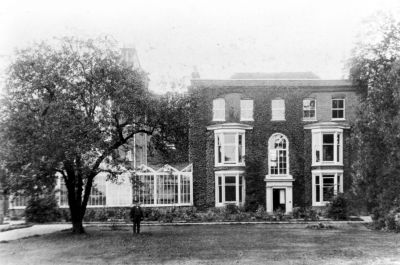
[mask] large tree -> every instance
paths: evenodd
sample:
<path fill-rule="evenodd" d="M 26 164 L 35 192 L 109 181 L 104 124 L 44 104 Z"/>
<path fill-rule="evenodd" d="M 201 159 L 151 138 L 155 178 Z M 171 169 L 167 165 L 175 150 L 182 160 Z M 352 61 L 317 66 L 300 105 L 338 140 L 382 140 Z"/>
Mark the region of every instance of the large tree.
<path fill-rule="evenodd" d="M 1 128 L 0 134 L 2 143 L 1 153 L 3 162 L 8 171 L 11 190 L 15 192 L 22 190 L 38 191 L 54 187 L 55 179 L 59 174 L 64 179 L 68 192 L 68 200 L 74 233 L 84 233 L 82 221 L 96 174 L 104 170 L 110 171 L 111 166 L 104 168 L 106 159 L 116 150 L 126 143 L 138 133 L 152 134 L 158 124 L 155 100 L 147 90 L 147 77 L 143 72 L 133 69 L 123 61 L 116 43 L 106 38 L 83 40 L 72 38 L 63 38 L 49 42 L 43 42 L 17 51 L 13 62 L 10 66 L 6 86 L 7 93 L 2 103 Z"/>
<path fill-rule="evenodd" d="M 354 50 L 351 66 L 350 76 L 360 95 L 360 103 L 355 124 L 353 137 L 357 156 L 354 166 L 354 177 L 355 191 L 365 200 L 369 210 L 377 210 L 378 215 L 386 213 L 392 209 L 400 206 L 400 80 L 400 23 L 391 17 L 383 15 L 378 15 L 366 24 L 367 29 L 358 45 Z"/>
<path fill-rule="evenodd" d="M 190 99 L 188 95 L 183 93 L 177 93 L 169 92 L 159 97 L 159 106 L 163 111 L 159 113 L 160 123 L 159 129 L 157 131 L 151 138 L 151 150 L 153 162 L 169 163 L 188 162 L 189 158 L 189 117 Z"/>

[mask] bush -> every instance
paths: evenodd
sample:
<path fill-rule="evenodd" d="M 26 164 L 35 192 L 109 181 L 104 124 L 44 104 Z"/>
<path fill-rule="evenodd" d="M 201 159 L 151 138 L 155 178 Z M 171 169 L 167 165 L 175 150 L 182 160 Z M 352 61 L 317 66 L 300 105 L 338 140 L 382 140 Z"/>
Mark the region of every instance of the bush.
<path fill-rule="evenodd" d="M 224 207 L 226 208 L 226 212 L 229 214 L 234 214 L 238 213 L 239 209 L 238 208 L 235 204 L 228 204 Z"/>
<path fill-rule="evenodd" d="M 310 221 L 315 221 L 319 220 L 319 217 L 317 211 L 310 207 L 306 207 L 304 210 L 304 214 L 302 215 L 305 217 L 303 217 L 305 221 L 312 220 Z"/>
<path fill-rule="evenodd" d="M 332 201 L 328 206 L 327 212 L 327 216 L 335 220 L 347 220 L 348 218 L 348 203 L 346 198 L 344 194 L 340 194 L 336 196 L 335 196 Z"/>
<path fill-rule="evenodd" d="M 42 196 L 41 197 L 35 196 L 30 198 L 27 204 L 26 211 L 25 209 L 26 220 L 29 222 L 44 223 L 48 222 L 52 222 L 60 220 L 61 214 L 58 208 L 58 205 L 56 200 L 54 194 L 50 195 Z"/>
<path fill-rule="evenodd" d="M 373 220 L 374 220 L 373 227 L 374 229 L 381 230 L 392 231 L 398 233 L 400 232 L 400 208 L 395 208 L 391 210 L 387 214 L 383 213 L 382 212 L 382 211 L 378 209 L 374 209 Z"/>
<path fill-rule="evenodd" d="M 265 219 L 266 215 L 266 213 L 265 209 L 262 205 L 258 205 L 258 207 L 255 213 L 255 217 L 258 219 Z"/>

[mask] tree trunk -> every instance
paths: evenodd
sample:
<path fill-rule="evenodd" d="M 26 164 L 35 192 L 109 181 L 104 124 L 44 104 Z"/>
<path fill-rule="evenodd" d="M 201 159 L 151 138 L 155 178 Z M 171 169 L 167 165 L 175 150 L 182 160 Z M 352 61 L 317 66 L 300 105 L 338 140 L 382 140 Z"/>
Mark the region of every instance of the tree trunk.
<path fill-rule="evenodd" d="M 75 234 L 81 234 L 85 233 L 85 231 L 83 227 L 82 220 L 78 220 L 76 221 L 72 221 L 72 233 Z"/>

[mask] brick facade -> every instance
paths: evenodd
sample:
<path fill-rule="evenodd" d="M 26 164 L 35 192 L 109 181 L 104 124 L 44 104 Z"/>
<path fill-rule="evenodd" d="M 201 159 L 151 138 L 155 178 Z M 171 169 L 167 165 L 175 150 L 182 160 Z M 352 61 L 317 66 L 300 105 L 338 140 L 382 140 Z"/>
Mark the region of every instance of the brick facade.
<path fill-rule="evenodd" d="M 293 206 L 312 205 L 312 170 L 322 170 L 331 168 L 343 171 L 343 181 L 345 189 L 349 187 L 350 179 L 350 157 L 349 129 L 343 129 L 343 165 L 312 167 L 312 144 L 311 129 L 306 129 L 307 125 L 332 123 L 332 126 L 343 126 L 348 127 L 354 117 L 355 108 L 357 104 L 357 98 L 354 90 L 347 81 L 339 80 L 205 80 L 197 79 L 192 81 L 192 85 L 190 90 L 191 100 L 190 129 L 189 137 L 190 141 L 190 159 L 193 164 L 194 194 L 194 205 L 201 208 L 212 207 L 216 205 L 215 177 L 217 172 L 230 171 L 244 171 L 246 182 L 246 203 L 250 197 L 262 198 L 265 207 L 265 183 L 264 179 L 268 173 L 268 142 L 273 133 L 280 133 L 287 137 L 289 144 L 289 173 L 293 178 Z M 221 126 L 225 124 L 241 124 L 250 125 L 253 129 L 245 131 L 245 150 L 246 166 L 231 166 L 215 167 L 214 131 L 206 128 L 210 126 Z M 285 121 L 271 121 L 271 100 L 276 98 L 285 99 Z M 345 120 L 332 122 L 332 97 L 345 98 Z M 303 101 L 306 97 L 316 99 L 316 109 L 317 121 L 303 121 Z M 254 101 L 253 121 L 240 121 L 240 99 L 250 99 Z M 212 101 L 217 98 L 225 98 L 225 121 L 213 121 L 213 108 Z M 248 168 L 248 164 L 259 164 L 257 173 Z M 288 181 L 284 180 L 285 184 L 276 181 L 276 185 L 284 187 Z M 291 192 L 291 188 L 287 188 L 286 192 Z M 257 185 L 253 187 L 248 185 Z"/>

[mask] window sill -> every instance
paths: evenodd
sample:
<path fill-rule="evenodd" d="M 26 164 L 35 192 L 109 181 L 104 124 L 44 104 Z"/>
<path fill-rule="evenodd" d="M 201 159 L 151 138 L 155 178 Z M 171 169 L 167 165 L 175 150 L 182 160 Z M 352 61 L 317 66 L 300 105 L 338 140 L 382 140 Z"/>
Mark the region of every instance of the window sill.
<path fill-rule="evenodd" d="M 322 207 L 327 206 L 327 204 L 330 202 L 314 202 L 313 201 L 312 206 Z"/>
<path fill-rule="evenodd" d="M 234 167 L 241 166 L 245 166 L 245 163 L 240 163 L 238 164 L 215 164 L 215 167 Z"/>
<path fill-rule="evenodd" d="M 271 121 L 286 121 L 286 119 L 271 119 Z"/>
<path fill-rule="evenodd" d="M 223 122 L 227 120 L 223 119 L 214 119 L 211 121 L 216 122 Z"/>
<path fill-rule="evenodd" d="M 302 121 L 305 122 L 316 122 L 319 120 L 315 119 L 304 119 L 303 117 Z"/>
<path fill-rule="evenodd" d="M 229 202 L 217 203 L 216 201 L 215 206 L 216 207 L 224 207 L 228 205 L 233 205 L 240 206 L 244 205 L 244 202 L 239 202 L 235 201 L 237 202 L 231 201 L 233 202 Z"/>
<path fill-rule="evenodd" d="M 343 162 L 319 162 L 317 163 L 312 163 L 312 166 L 343 166 Z"/>
<path fill-rule="evenodd" d="M 335 121 L 344 121 L 347 119 L 343 118 L 333 118 L 330 120 Z"/>
<path fill-rule="evenodd" d="M 293 176 L 288 174 L 283 174 L 285 175 L 266 175 L 265 177 L 265 181 L 280 181 L 278 180 L 287 181 L 294 181 L 294 180 Z"/>

